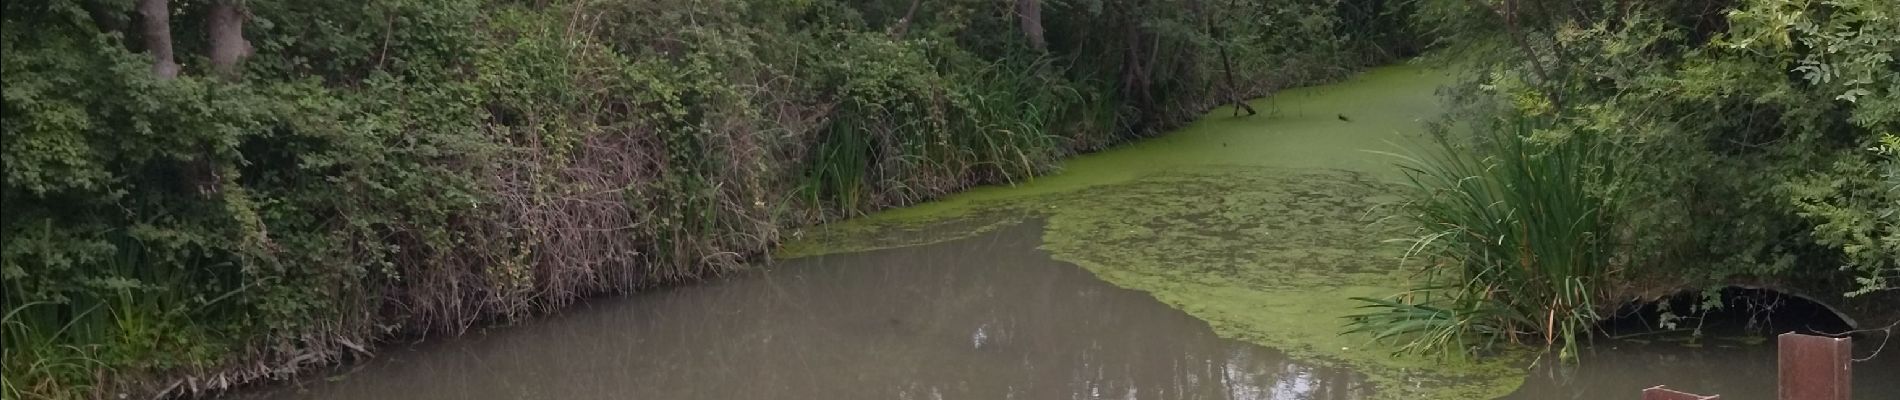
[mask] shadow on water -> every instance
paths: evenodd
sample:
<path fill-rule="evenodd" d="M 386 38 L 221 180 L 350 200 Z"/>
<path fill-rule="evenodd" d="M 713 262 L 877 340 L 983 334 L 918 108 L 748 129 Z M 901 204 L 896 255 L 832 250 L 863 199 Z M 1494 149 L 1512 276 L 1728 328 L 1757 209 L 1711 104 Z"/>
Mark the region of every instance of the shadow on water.
<path fill-rule="evenodd" d="M 1721 395 L 1723 400 L 1772 400 L 1777 398 L 1778 364 L 1774 335 L 1782 332 L 1835 333 L 1851 330 L 1843 320 L 1819 304 L 1766 290 L 1729 288 L 1720 293 L 1726 308 L 1704 313 L 1687 311 L 1704 299 L 1698 294 L 1685 294 L 1661 302 L 1629 306 L 1601 326 L 1605 332 L 1583 349 L 1582 362 L 1571 366 L 1545 361 L 1532 368 L 1525 384 L 1505 399 L 1635 399 L 1644 388 L 1660 385 L 1703 395 Z M 1880 349 L 1884 337 L 1880 332 L 1856 337 L 1855 357 L 1865 360 L 1853 363 L 1854 399 L 1900 399 L 1900 338 Z M 1664 309 L 1683 315 L 1672 318 L 1662 318 Z"/>
<path fill-rule="evenodd" d="M 1216 336 L 1206 323 L 1160 303 L 1144 293 L 1108 285 L 1081 268 L 1052 260 L 1039 249 L 1041 223 L 1031 222 L 964 239 L 930 245 L 795 259 L 763 271 L 714 282 L 602 301 L 546 319 L 413 347 L 389 349 L 367 364 L 320 381 L 306 381 L 245 397 L 279 399 L 592 399 L 621 398 L 702 399 L 779 398 L 878 399 L 1355 399 L 1369 396 L 1364 377 L 1343 369 L 1298 363 L 1273 350 Z"/>

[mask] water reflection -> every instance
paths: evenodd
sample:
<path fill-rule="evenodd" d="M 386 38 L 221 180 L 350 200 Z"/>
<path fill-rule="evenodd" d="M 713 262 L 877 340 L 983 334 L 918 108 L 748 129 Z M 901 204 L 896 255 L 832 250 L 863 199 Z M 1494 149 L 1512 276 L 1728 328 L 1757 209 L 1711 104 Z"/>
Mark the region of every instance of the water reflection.
<path fill-rule="evenodd" d="M 764 272 L 595 303 L 554 317 L 431 344 L 387 350 L 377 360 L 323 381 L 312 381 L 248 397 L 335 399 L 716 399 L 789 398 L 882 399 L 1357 399 L 1369 395 L 1364 378 L 1347 370 L 1297 363 L 1270 349 L 1216 337 L 1205 323 L 1157 302 L 1146 294 L 1107 285 L 1080 268 L 1054 261 L 1038 250 L 1040 226 L 1027 224 L 972 238 L 927 246 L 791 260 Z"/>

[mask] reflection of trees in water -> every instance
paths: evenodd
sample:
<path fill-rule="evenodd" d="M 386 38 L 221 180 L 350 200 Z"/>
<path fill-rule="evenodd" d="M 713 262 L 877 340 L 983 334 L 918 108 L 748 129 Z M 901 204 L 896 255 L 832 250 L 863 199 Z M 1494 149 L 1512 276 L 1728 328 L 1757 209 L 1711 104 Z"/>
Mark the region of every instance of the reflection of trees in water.
<path fill-rule="evenodd" d="M 913 399 L 964 398 L 1007 399 L 1114 398 L 1169 399 L 1352 399 L 1366 396 L 1364 379 L 1348 371 L 1291 362 L 1277 352 L 1217 337 L 1206 324 L 1140 293 L 1104 284 L 1084 270 L 1055 262 L 1036 249 L 1041 229 L 1030 225 L 937 245 L 794 260 L 763 273 L 639 295 L 466 340 L 444 341 L 401 362 L 375 365 L 338 384 L 323 385 L 308 394 L 319 398 L 818 398 Z"/>

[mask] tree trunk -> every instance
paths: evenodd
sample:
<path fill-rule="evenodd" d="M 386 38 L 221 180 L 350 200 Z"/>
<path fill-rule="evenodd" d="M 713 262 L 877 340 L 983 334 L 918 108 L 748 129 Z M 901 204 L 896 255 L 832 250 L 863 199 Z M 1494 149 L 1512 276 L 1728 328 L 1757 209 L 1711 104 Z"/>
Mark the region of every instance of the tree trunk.
<path fill-rule="evenodd" d="M 1239 97 L 1237 85 L 1234 76 L 1232 63 L 1226 46 L 1217 44 L 1222 63 L 1227 85 L 1227 96 L 1229 101 L 1235 106 L 1234 115 L 1238 116 L 1243 109 L 1248 117 L 1259 113 L 1245 101 Z"/>
<path fill-rule="evenodd" d="M 1562 99 L 1548 70 L 1535 50 L 1526 37 L 1525 30 L 1520 24 L 1518 2 L 1514 0 L 1506 0 L 1497 8 L 1492 9 L 1501 16 L 1505 22 L 1508 36 L 1516 43 L 1527 58 L 1532 68 L 1532 72 L 1539 81 L 1536 85 L 1541 87 L 1553 105 L 1553 110 L 1563 110 L 1563 104 Z"/>
<path fill-rule="evenodd" d="M 167 0 L 139 0 L 137 7 L 140 14 L 144 40 L 147 50 L 155 59 L 152 69 L 153 74 L 161 80 L 167 80 L 175 78 L 179 74 L 180 67 L 174 59 L 169 18 L 170 11 Z"/>
<path fill-rule="evenodd" d="M 1126 58 L 1124 72 L 1124 85 L 1127 94 L 1133 96 L 1137 104 L 1137 108 L 1143 112 L 1143 119 L 1147 118 L 1146 113 L 1152 110 L 1152 98 L 1148 90 L 1147 74 L 1143 69 L 1144 65 L 1142 51 L 1142 36 L 1139 30 L 1139 24 L 1132 15 L 1132 11 L 1124 11 L 1126 20 L 1124 24 L 1125 28 Z"/>
<path fill-rule="evenodd" d="M 1211 15 L 1201 6 L 1199 1 L 1190 1 L 1189 6 L 1202 20 L 1203 28 L 1209 37 L 1211 43 L 1215 46 L 1222 65 L 1225 87 L 1225 96 L 1228 102 L 1235 106 L 1233 115 L 1238 116 L 1243 109 L 1248 117 L 1259 114 L 1256 110 L 1239 97 L 1239 88 L 1233 73 L 1233 67 L 1223 32 L 1214 23 Z M 1228 6 L 1229 10 L 1236 8 L 1234 3 L 1230 0 Z"/>
<path fill-rule="evenodd" d="M 239 0 L 216 0 L 211 7 L 207 29 L 210 45 L 210 60 L 214 71 L 219 77 L 234 82 L 240 78 L 240 62 L 252 53 L 252 47 L 243 36 L 243 26 L 248 16 Z"/>
<path fill-rule="evenodd" d="M 920 4 L 921 0 L 913 0 L 904 16 L 900 19 L 898 23 L 891 27 L 887 34 L 893 40 L 901 38 L 907 31 Z"/>
<path fill-rule="evenodd" d="M 1040 51 L 1046 50 L 1046 44 L 1040 12 L 1041 5 L 1039 0 L 1016 0 L 1020 25 L 1031 48 Z"/>

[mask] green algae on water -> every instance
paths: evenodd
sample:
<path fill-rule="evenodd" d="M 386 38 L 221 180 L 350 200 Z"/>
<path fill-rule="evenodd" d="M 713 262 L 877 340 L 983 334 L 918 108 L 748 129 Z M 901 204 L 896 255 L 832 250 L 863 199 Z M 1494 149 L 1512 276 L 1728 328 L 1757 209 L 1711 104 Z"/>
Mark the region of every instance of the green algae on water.
<path fill-rule="evenodd" d="M 1339 84 L 1289 90 L 1253 103 L 1270 114 L 1248 119 L 1215 113 L 1167 136 L 1069 160 L 1061 173 L 1016 186 L 979 188 L 938 201 L 817 228 L 779 254 L 788 257 L 921 244 L 967 237 L 1036 217 L 1047 220 L 1042 247 L 1056 259 L 1080 265 L 1111 284 L 1148 292 L 1158 300 L 1208 322 L 1219 334 L 1280 349 L 1307 360 L 1350 366 L 1371 378 L 1383 398 L 1469 399 L 1502 397 L 1522 382 L 1525 354 L 1512 354 L 1481 360 L 1453 360 L 1392 355 L 1393 350 L 1362 335 L 1343 335 L 1344 316 L 1359 312 L 1350 297 L 1383 297 L 1411 286 L 1398 261 L 1400 249 L 1383 242 L 1399 235 L 1379 223 L 1379 205 L 1395 201 L 1397 172 L 1390 159 L 1372 151 L 1398 151 L 1422 137 L 1423 123 L 1441 111 L 1433 90 L 1449 78 L 1445 73 L 1405 66 L 1380 68 Z"/>
<path fill-rule="evenodd" d="M 889 218 L 856 220 L 824 225 L 794 232 L 794 239 L 775 250 L 774 257 L 785 259 L 913 246 L 944 242 L 978 235 L 1023 222 L 1023 213 L 1004 207 L 1000 207 L 967 215 L 934 219 L 911 219 Z"/>
<path fill-rule="evenodd" d="M 1440 85 L 1451 82 L 1451 73 L 1407 65 L 1373 69 L 1341 83 L 1285 90 L 1271 97 L 1250 102 L 1265 113 L 1254 117 L 1236 117 L 1214 111 L 1185 127 L 1156 138 L 1066 160 L 1057 174 L 1033 178 L 1019 185 L 978 187 L 936 201 L 880 212 L 842 223 L 846 225 L 887 221 L 920 221 L 953 218 L 996 207 L 998 203 L 1030 201 L 1039 196 L 1137 180 L 1157 172 L 1214 166 L 1352 170 L 1390 181 L 1402 178 L 1390 157 L 1370 151 L 1400 151 L 1424 138 L 1422 123 L 1437 118 L 1443 108 L 1434 92 Z M 1338 120 L 1337 115 L 1350 115 L 1351 122 Z"/>
<path fill-rule="evenodd" d="M 1422 122 L 1436 117 L 1441 109 L 1433 90 L 1450 80 L 1450 74 L 1414 66 L 1395 66 L 1371 70 L 1341 83 L 1286 90 L 1270 98 L 1254 100 L 1253 105 L 1267 113 L 1256 117 L 1234 117 L 1215 111 L 1188 126 L 1164 136 L 1066 160 L 1059 173 L 1035 178 L 1020 185 L 979 187 L 932 202 L 878 212 L 868 216 L 801 230 L 776 255 L 785 258 L 921 244 L 967 237 L 990 229 L 1000 213 L 1021 215 L 1026 203 L 1037 203 L 1041 198 L 1098 186 L 1129 182 L 1161 172 L 1214 168 L 1267 168 L 1349 170 L 1388 180 L 1400 178 L 1390 159 L 1370 151 L 1393 151 L 1422 137 Z M 893 232 L 937 232 L 936 238 L 921 234 L 897 235 L 907 240 L 890 240 Z M 1351 115 L 1351 121 L 1339 121 L 1338 115 Z"/>
<path fill-rule="evenodd" d="M 1296 356 L 1345 364 L 1367 374 L 1386 398 L 1486 398 L 1506 395 L 1521 376 L 1508 357 L 1479 362 L 1393 356 L 1391 349 L 1370 342 L 1362 335 L 1342 335 L 1344 316 L 1357 312 L 1351 297 L 1377 297 L 1399 292 L 1408 278 L 1397 266 L 1398 250 L 1382 242 L 1393 234 L 1369 212 L 1391 190 L 1390 185 L 1350 171 L 1231 170 L 1225 172 L 1173 175 L 1084 191 L 1074 198 L 1092 204 L 1088 207 L 1064 207 L 1050 215 L 1043 245 L 1055 258 L 1085 267 L 1112 284 L 1151 293 L 1157 299 L 1209 322 L 1219 334 L 1278 348 Z"/>

